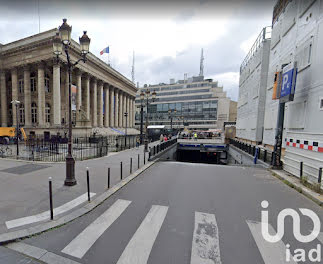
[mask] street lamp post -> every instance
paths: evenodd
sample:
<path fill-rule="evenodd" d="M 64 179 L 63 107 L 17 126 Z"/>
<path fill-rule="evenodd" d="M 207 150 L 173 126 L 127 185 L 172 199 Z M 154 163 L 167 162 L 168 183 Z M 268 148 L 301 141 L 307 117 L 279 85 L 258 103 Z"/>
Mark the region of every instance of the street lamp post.
<path fill-rule="evenodd" d="M 172 132 L 173 124 L 173 114 L 172 113 L 174 113 L 174 116 L 176 114 L 177 110 L 175 109 L 170 109 L 168 110 L 169 118 L 171 121 L 171 130 Z"/>
<path fill-rule="evenodd" d="M 143 144 L 143 110 L 144 106 L 143 103 L 143 99 L 141 99 L 140 114 L 140 144 Z"/>
<path fill-rule="evenodd" d="M 86 56 L 89 52 L 90 39 L 87 35 L 85 30 L 83 33 L 83 37 L 79 38 L 81 53 L 81 58 L 72 64 L 69 53 L 69 48 L 71 44 L 71 35 L 72 27 L 67 24 L 67 20 L 63 18 L 63 24 L 59 28 L 59 33 L 57 33 L 53 41 L 53 51 L 57 58 L 57 62 L 59 61 L 59 57 L 62 53 L 63 45 L 67 60 L 69 86 L 68 90 L 69 94 L 68 101 L 68 114 L 69 118 L 68 131 L 68 153 L 66 157 L 66 176 L 65 180 L 64 185 L 69 186 L 76 185 L 75 172 L 75 161 L 72 154 L 72 111 L 71 102 L 72 98 L 71 93 L 71 76 L 72 68 L 76 66 L 80 61 L 86 62 Z"/>
<path fill-rule="evenodd" d="M 125 123 L 126 121 L 125 128 L 125 147 L 126 149 L 127 141 L 127 122 L 128 112 L 126 112 L 124 113 L 125 119 Z"/>
<path fill-rule="evenodd" d="M 141 111 L 142 109 L 141 116 L 141 129 L 143 125 L 143 111 L 144 103 L 146 106 L 146 116 L 145 129 L 145 133 L 144 146 L 145 144 L 144 151 L 147 152 L 148 152 L 148 131 L 149 115 L 148 111 L 149 107 L 149 103 L 154 102 L 156 98 L 156 93 L 154 90 L 151 95 L 150 93 L 151 92 L 147 89 L 145 93 L 143 92 L 142 91 L 140 95 L 141 103 Z M 144 101 L 146 98 L 146 104 Z M 150 101 L 150 95 L 151 97 L 151 102 Z"/>
<path fill-rule="evenodd" d="M 185 117 L 183 116 L 181 116 L 181 118 L 183 121 L 183 130 L 185 127 Z"/>
<path fill-rule="evenodd" d="M 20 106 L 20 101 L 16 100 L 12 100 L 14 101 L 11 101 L 12 105 L 16 108 L 16 151 L 17 153 L 16 157 L 18 160 L 19 152 L 19 120 L 18 115 L 19 117 L 18 108 L 19 104 Z"/>

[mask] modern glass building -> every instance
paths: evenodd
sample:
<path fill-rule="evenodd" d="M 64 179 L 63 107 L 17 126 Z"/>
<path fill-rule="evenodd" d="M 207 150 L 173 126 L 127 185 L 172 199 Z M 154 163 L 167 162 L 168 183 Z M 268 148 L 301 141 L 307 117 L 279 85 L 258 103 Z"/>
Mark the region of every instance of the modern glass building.
<path fill-rule="evenodd" d="M 150 104 L 148 108 L 149 122 L 150 125 L 164 125 L 169 128 L 183 128 L 184 125 L 194 129 L 200 129 L 217 128 L 222 129 L 224 121 L 235 121 L 236 117 L 236 102 L 232 101 L 226 96 L 226 92 L 223 91 L 223 87 L 219 87 L 217 82 L 210 79 L 205 79 L 202 75 L 184 80 L 180 80 L 175 83 L 174 79 L 171 79 L 169 84 L 162 83 L 157 85 L 145 85 L 137 91 L 136 102 L 136 109 L 135 124 L 138 129 L 141 121 L 140 114 L 141 104 L 140 93 L 148 90 L 151 92 L 156 91 L 156 100 Z M 147 109 L 144 105 L 144 122 L 147 115 Z"/>

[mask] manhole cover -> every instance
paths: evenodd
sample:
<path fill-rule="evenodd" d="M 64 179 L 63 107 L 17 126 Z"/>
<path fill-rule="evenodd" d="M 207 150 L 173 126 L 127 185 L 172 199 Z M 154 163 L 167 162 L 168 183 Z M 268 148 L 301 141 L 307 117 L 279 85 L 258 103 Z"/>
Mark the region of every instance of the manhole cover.
<path fill-rule="evenodd" d="M 28 164 L 20 166 L 19 166 L 6 169 L 2 170 L 2 172 L 5 172 L 20 175 L 25 174 L 36 171 L 42 169 L 50 167 L 51 166 L 46 165 L 32 164 Z"/>

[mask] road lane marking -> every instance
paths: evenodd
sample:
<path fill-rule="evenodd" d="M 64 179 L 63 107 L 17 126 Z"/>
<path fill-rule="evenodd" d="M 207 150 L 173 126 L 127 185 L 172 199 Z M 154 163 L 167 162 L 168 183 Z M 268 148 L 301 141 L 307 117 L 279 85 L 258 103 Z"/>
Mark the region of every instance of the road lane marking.
<path fill-rule="evenodd" d="M 220 250 L 219 241 L 219 236 L 217 222 L 214 214 L 211 214 L 199 212 L 195 212 L 195 224 L 192 243 L 191 260 L 190 264 L 207 264 L 212 263 L 217 264 L 221 264 Z"/>
<path fill-rule="evenodd" d="M 7 229 L 11 229 L 17 227 L 50 219 L 50 212 L 49 210 L 42 213 L 35 215 L 20 218 L 8 221 L 5 222 Z M 82 195 L 69 202 L 62 205 L 56 208 L 54 208 L 54 217 L 58 215 L 62 214 L 70 210 L 87 201 L 88 197 L 86 193 Z M 97 193 L 90 193 L 90 196 L 92 197 Z"/>
<path fill-rule="evenodd" d="M 323 232 L 320 232 L 317 238 L 323 245 Z"/>
<path fill-rule="evenodd" d="M 153 205 L 143 221 L 129 242 L 118 261 L 117 264 L 143 264 L 147 263 L 151 250 L 166 216 L 169 207 L 165 206 Z"/>
<path fill-rule="evenodd" d="M 124 200 L 118 199 L 115 203 L 100 216 L 93 222 L 88 226 L 75 238 L 60 252 L 79 258 L 82 258 L 91 247 L 96 241 L 113 223 L 125 210 L 131 202 L 131 201 Z"/>
<path fill-rule="evenodd" d="M 261 228 L 261 223 L 259 222 L 252 221 L 246 220 L 247 223 L 258 248 L 265 263 L 266 264 L 278 264 L 276 263 L 285 264 L 297 264 L 293 261 L 293 257 L 291 255 L 290 261 L 286 261 L 286 247 L 282 240 L 275 243 L 272 243 L 265 240 L 262 235 Z M 271 227 L 270 223 L 268 228 L 270 234 L 274 234 L 276 233 L 272 226 Z"/>

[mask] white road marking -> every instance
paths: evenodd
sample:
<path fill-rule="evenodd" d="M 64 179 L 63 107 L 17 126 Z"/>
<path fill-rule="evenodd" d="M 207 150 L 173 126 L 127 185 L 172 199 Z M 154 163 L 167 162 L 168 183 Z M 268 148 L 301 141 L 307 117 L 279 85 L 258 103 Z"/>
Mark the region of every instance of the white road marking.
<path fill-rule="evenodd" d="M 290 261 L 286 261 L 286 247 L 283 241 L 279 241 L 276 243 L 272 243 L 265 240 L 262 235 L 261 228 L 261 223 L 259 222 L 251 221 L 247 221 L 247 223 L 254 239 L 260 252 L 265 263 L 266 264 L 278 264 L 276 263 L 285 264 L 297 264 L 293 261 L 293 257 L 291 254 Z M 269 223 L 269 232 L 270 234 L 274 234 L 276 233 L 272 226 Z"/>
<path fill-rule="evenodd" d="M 323 232 L 320 232 L 317 238 L 323 245 Z"/>
<path fill-rule="evenodd" d="M 131 201 L 124 200 L 118 199 L 115 203 L 100 216 L 92 223 L 88 226 L 75 238 L 60 252 L 79 258 L 82 258 L 91 247 L 96 241 L 113 223 L 125 210 L 131 202 Z"/>
<path fill-rule="evenodd" d="M 218 229 L 216 221 L 214 214 L 210 214 L 199 212 L 195 212 L 195 224 L 192 243 L 191 260 L 190 264 L 221 264 L 220 250 L 219 241 L 219 236 Z"/>
<path fill-rule="evenodd" d="M 117 264 L 143 264 L 147 263 L 150 253 L 157 236 L 168 211 L 168 206 L 163 206 L 153 205 L 143 221 L 129 242 L 118 261 Z"/>
<path fill-rule="evenodd" d="M 6 223 L 7 229 L 9 229 L 25 225 L 42 221 L 47 220 L 50 218 L 50 212 L 49 210 L 42 213 L 35 215 L 20 218 L 4 222 Z M 54 217 L 58 215 L 62 214 L 87 201 L 88 197 L 86 193 L 77 198 L 54 209 Z M 92 197 L 97 193 L 90 193 L 90 196 Z"/>

